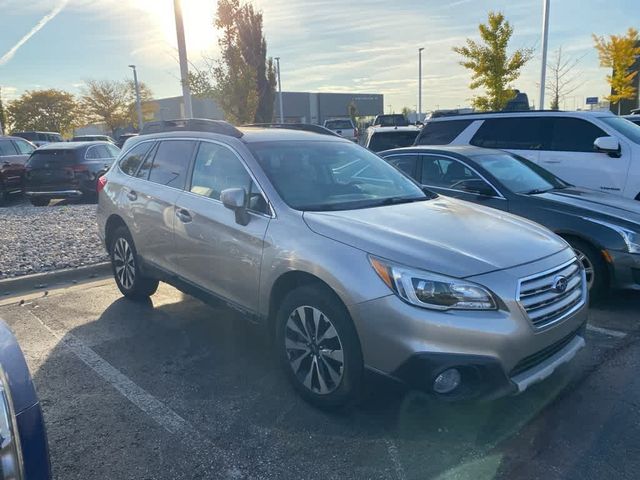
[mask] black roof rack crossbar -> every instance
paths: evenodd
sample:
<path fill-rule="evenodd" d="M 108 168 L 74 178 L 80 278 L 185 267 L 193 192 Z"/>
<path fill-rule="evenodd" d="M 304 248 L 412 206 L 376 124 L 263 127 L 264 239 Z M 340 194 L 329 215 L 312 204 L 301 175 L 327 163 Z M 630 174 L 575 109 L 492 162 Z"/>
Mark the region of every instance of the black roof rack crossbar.
<path fill-rule="evenodd" d="M 195 118 L 188 119 L 180 119 L 153 121 L 145 123 L 140 135 L 176 131 L 189 131 L 213 133 L 231 136 L 237 138 L 242 137 L 243 133 L 227 121 Z"/>
<path fill-rule="evenodd" d="M 306 131 L 320 134 L 336 136 L 340 137 L 341 136 L 329 129 L 319 125 L 303 123 L 255 123 L 251 124 L 246 124 L 241 126 L 246 127 L 258 127 L 265 128 L 288 129 L 293 130 Z"/>
<path fill-rule="evenodd" d="M 434 114 L 431 118 L 435 119 L 436 118 L 455 116 L 479 116 L 489 114 L 506 114 L 504 115 L 515 113 L 528 113 L 545 112 L 562 113 L 567 111 L 561 110 L 556 110 L 546 109 L 542 110 L 526 109 L 522 109 L 520 110 L 503 110 L 495 111 L 497 110 L 486 111 L 462 112 L 458 112 L 454 110 L 450 111 L 441 111 Z"/>

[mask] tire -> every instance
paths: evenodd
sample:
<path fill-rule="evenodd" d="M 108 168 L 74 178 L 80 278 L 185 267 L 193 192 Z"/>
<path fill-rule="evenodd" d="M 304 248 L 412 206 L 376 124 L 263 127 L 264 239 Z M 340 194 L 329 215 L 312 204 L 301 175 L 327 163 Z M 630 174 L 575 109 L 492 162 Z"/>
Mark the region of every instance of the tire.
<path fill-rule="evenodd" d="M 578 239 L 568 238 L 567 241 L 573 248 L 579 260 L 585 268 L 590 297 L 595 300 L 602 299 L 608 293 L 610 285 L 609 278 L 609 273 L 606 264 L 599 251 L 589 243 Z"/>
<path fill-rule="evenodd" d="M 159 285 L 159 281 L 155 279 L 143 276 L 140 270 L 137 253 L 133 240 L 127 228 L 122 226 L 117 228 L 113 234 L 109 250 L 114 278 L 119 289 L 125 297 L 135 300 L 145 300 L 155 293 Z"/>
<path fill-rule="evenodd" d="M 8 192 L 7 194 L 6 188 L 2 182 L 0 180 L 0 206 L 4 206 L 7 201 L 8 197 Z"/>
<path fill-rule="evenodd" d="M 318 407 L 328 409 L 350 405 L 358 401 L 362 395 L 364 366 L 359 339 L 349 314 L 340 300 L 331 290 L 321 285 L 307 285 L 295 289 L 288 293 L 280 305 L 276 314 L 276 340 L 275 345 L 279 360 L 289 381 L 301 396 L 310 403 Z"/>
<path fill-rule="evenodd" d="M 41 207 L 48 206 L 50 202 L 50 199 L 38 197 L 31 197 L 29 200 L 33 206 Z"/>

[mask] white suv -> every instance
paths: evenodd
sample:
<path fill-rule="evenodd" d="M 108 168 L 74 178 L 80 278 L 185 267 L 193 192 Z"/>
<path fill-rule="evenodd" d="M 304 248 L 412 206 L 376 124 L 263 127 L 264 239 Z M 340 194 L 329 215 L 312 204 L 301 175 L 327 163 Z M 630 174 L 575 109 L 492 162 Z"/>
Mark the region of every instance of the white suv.
<path fill-rule="evenodd" d="M 606 112 L 531 111 L 527 112 L 493 113 L 480 113 L 436 118 L 427 123 L 416 141 L 416 145 L 470 145 L 508 150 L 535 162 L 573 184 L 640 200 L 640 127 L 625 119 Z"/>

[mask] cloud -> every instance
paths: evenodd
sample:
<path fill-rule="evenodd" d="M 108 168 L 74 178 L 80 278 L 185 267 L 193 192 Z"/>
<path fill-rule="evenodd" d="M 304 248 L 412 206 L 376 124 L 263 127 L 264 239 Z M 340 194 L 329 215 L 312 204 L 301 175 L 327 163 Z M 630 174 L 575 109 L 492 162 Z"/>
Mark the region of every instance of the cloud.
<path fill-rule="evenodd" d="M 61 12 L 68 2 L 68 0 L 61 0 L 50 12 L 40 19 L 40 21 L 12 47 L 0 58 L 0 66 L 5 64 L 13 58 L 16 53 L 23 45 L 49 22 L 57 16 Z"/>

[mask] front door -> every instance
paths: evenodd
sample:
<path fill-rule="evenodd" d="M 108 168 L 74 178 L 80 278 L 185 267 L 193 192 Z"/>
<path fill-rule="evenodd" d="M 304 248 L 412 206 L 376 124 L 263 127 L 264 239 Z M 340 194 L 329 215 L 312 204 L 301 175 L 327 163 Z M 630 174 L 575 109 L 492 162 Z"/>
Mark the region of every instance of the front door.
<path fill-rule="evenodd" d="M 175 233 L 177 273 L 186 280 L 249 311 L 257 311 L 260 272 L 265 234 L 271 218 L 269 209 L 263 195 L 257 187 L 238 154 L 226 145 L 212 142 L 200 142 L 196 156 L 191 181 L 186 191 L 178 197 L 175 208 Z M 248 225 L 237 224 L 234 212 L 226 208 L 220 201 L 220 192 L 230 188 L 243 188 L 247 194 Z"/>

